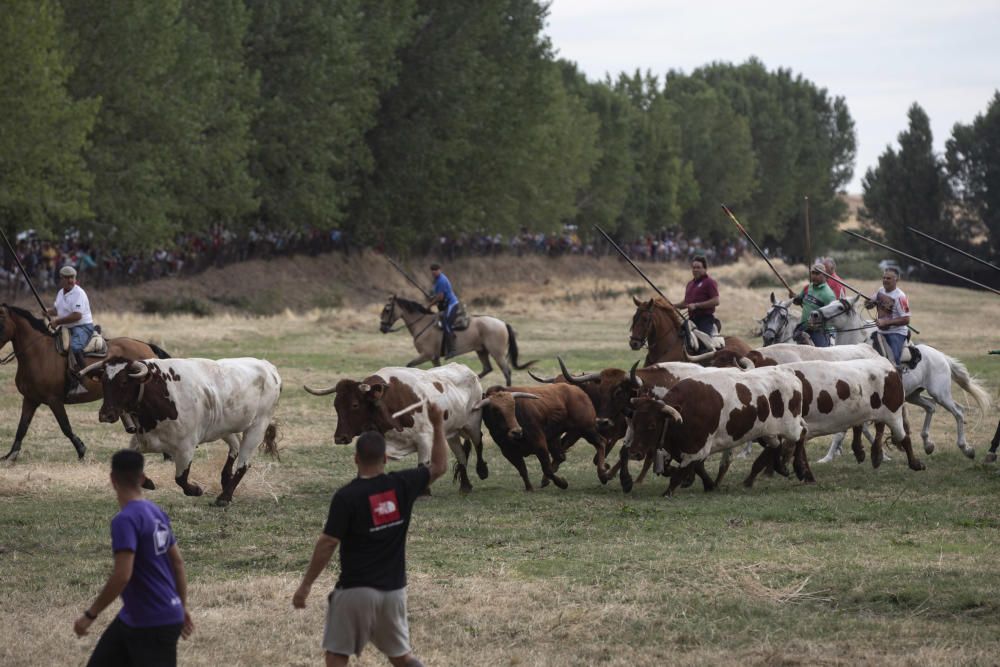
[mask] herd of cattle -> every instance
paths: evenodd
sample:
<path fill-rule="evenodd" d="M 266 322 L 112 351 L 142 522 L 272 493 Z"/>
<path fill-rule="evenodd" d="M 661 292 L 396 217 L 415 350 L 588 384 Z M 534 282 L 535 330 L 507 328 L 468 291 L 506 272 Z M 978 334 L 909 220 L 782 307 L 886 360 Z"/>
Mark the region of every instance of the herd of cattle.
<path fill-rule="evenodd" d="M 396 460 L 416 451 L 419 465 L 430 464 L 433 430 L 424 405 L 431 400 L 442 409 L 445 431 L 463 493 L 472 489 L 466 467 L 473 446 L 477 455 L 476 472 L 482 480 L 489 475 L 483 452 L 483 426 L 521 476 L 527 491 L 534 490 L 524 459 L 533 455 L 539 460 L 543 484 L 566 489 L 568 481 L 556 474 L 568 451 L 581 437 L 595 447 L 594 466 L 602 485 L 617 475 L 626 494 L 633 488 L 629 460 L 644 461 L 640 481 L 651 468 L 670 479 L 664 496 L 700 477 L 707 492 L 719 485 L 737 448 L 755 443 L 763 446 L 743 484 L 749 487 L 764 469 L 786 475 L 789 461 L 797 478 L 807 483 L 815 481 L 804 450 L 807 439 L 834 434 L 836 447 L 850 432 L 853 452 L 859 463 L 866 459 L 861 436 L 867 424 L 875 425 L 869 458 L 876 469 L 882 462 L 885 430 L 915 472 L 925 467 L 914 454 L 903 406 L 908 397 L 900 371 L 866 343 L 823 348 L 781 343 L 744 353 L 722 349 L 700 363 L 672 361 L 573 375 L 559 358 L 562 374 L 552 378 L 533 376 L 537 383 L 529 386 L 494 386 L 484 391 L 477 374 L 457 362 L 425 370 L 407 367 L 385 367 L 361 379 L 343 379 L 326 389 L 304 388 L 313 395 L 335 394 L 336 444 L 347 444 L 366 430 L 384 433 L 389 457 Z M 176 463 L 176 481 L 186 495 L 201 495 L 203 489 L 187 480 L 196 445 L 222 438 L 229 446 L 218 504 L 229 503 L 258 446 L 274 453 L 276 431 L 273 420 L 281 388 L 281 379 L 274 365 L 258 359 L 154 359 L 138 361 L 119 358 L 100 362 L 84 369 L 85 376 L 103 383 L 102 423 L 122 420 L 137 450 L 163 453 Z M 706 460 L 716 454 L 723 454 L 715 479 L 705 469 Z M 611 468 L 606 460 L 620 440 L 618 459 Z"/>

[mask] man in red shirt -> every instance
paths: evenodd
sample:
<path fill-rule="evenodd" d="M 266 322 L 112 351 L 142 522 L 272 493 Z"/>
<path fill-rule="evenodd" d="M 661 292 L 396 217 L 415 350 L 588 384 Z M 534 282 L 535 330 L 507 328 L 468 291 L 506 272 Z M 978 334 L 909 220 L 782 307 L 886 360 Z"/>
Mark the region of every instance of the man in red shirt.
<path fill-rule="evenodd" d="M 826 273 L 833 277 L 827 277 L 827 283 L 837 299 L 847 298 L 848 294 L 847 289 L 840 280 L 840 276 L 836 272 L 836 261 L 831 257 L 826 257 L 822 260 Z"/>
<path fill-rule="evenodd" d="M 686 286 L 684 300 L 680 303 L 672 305 L 679 309 L 687 308 L 689 312 L 689 318 L 699 330 L 711 335 L 715 333 L 715 309 L 720 304 L 718 285 L 707 273 L 707 259 L 701 255 L 692 258 L 691 265 L 693 278 Z"/>

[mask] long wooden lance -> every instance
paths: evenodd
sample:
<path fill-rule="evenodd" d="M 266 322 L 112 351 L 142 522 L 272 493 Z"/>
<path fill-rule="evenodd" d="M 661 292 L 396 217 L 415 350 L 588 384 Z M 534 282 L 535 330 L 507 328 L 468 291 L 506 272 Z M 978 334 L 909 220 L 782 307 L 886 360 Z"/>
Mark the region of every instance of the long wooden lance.
<path fill-rule="evenodd" d="M 821 274 L 840 283 L 846 288 L 863 298 L 867 301 L 870 300 L 869 296 L 845 282 L 840 277 L 835 277 L 828 273 L 817 267 L 813 267 L 811 270 L 817 271 Z M 920 334 L 920 331 L 909 325 L 906 326 L 916 334 Z"/>
<path fill-rule="evenodd" d="M 432 295 L 423 288 L 415 278 L 414 278 L 406 271 L 394 260 L 386 254 L 385 257 L 390 264 L 409 282 L 419 290 L 427 299 L 431 299 Z"/>
<path fill-rule="evenodd" d="M 16 264 L 36 299 L 41 309 L 45 321 L 51 326 L 48 312 L 18 256 L 3 230 L 0 227 L 0 234 Z"/>
<path fill-rule="evenodd" d="M 909 230 L 938 244 L 953 251 L 961 254 L 977 262 L 995 270 L 1000 271 L 1000 267 L 995 265 L 947 243 L 936 238 L 911 226 L 907 226 Z"/>
<path fill-rule="evenodd" d="M 611 245 L 647 282 L 661 297 L 669 303 L 672 303 L 666 296 L 630 258 L 600 226 L 593 225 Z"/>
<path fill-rule="evenodd" d="M 790 297 L 794 296 L 795 293 L 781 275 L 777 271 L 769 259 L 758 245 L 738 220 L 731 210 L 725 204 L 721 204 L 722 208 L 744 236 L 752 245 L 760 256 L 767 264 L 774 274 L 785 287 Z"/>
<path fill-rule="evenodd" d="M 925 260 L 903 252 L 892 247 L 856 233 L 849 230 L 841 230 L 845 233 L 874 245 L 885 249 L 912 260 L 972 284 L 976 286 L 1000 296 L 1000 291 L 988 286 L 936 265 Z"/>

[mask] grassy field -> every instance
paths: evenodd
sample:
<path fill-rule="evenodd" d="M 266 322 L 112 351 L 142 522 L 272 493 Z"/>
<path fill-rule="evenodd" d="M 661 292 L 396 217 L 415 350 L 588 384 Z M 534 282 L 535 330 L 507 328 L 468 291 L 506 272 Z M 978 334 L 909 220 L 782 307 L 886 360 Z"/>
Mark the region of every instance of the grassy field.
<path fill-rule="evenodd" d="M 737 461 L 721 491 L 704 495 L 697 484 L 668 500 L 660 497 L 666 481 L 652 476 L 627 497 L 615 482 L 600 486 L 585 442 L 573 449 L 563 469 L 571 487 L 524 493 L 518 475 L 489 440 L 486 450 L 491 475 L 464 498 L 446 476 L 416 508 L 408 547 L 411 630 L 415 651 L 428 665 L 733 664 L 996 664 L 1000 649 L 1000 571 L 994 565 L 1000 534 L 1000 475 L 980 463 L 997 419 L 969 408 L 969 440 L 978 450 L 972 463 L 954 447 L 955 421 L 940 410 L 932 429 L 938 448 L 924 473 L 909 472 L 900 453 L 877 472 L 848 458 L 812 467 L 819 484 L 809 487 L 781 478 L 763 479 L 749 492 L 739 485 L 749 463 Z M 336 579 L 335 565 L 317 584 L 307 611 L 293 611 L 290 601 L 323 523 L 332 491 L 352 478 L 352 448 L 332 445 L 335 418 L 330 400 L 309 396 L 300 387 L 363 375 L 414 356 L 407 336 L 377 334 L 378 302 L 361 309 L 325 310 L 255 319 L 226 316 L 208 319 L 105 315 L 102 322 L 111 333 L 155 340 L 176 356 L 259 356 L 276 363 L 285 381 L 279 414 L 281 461 L 258 458 L 227 510 L 211 506 L 226 448 L 220 443 L 202 446 L 192 467 L 192 476 L 211 496 L 187 499 L 173 483 L 173 465 L 149 458 L 148 473 L 160 486 L 148 495 L 170 514 L 188 569 L 196 635 L 179 648 L 185 665 L 303 665 L 321 662 L 320 639 L 326 592 Z M 118 606 L 104 613 L 85 640 L 72 635 L 72 621 L 95 596 L 111 567 L 108 522 L 117 508 L 106 477 L 109 456 L 129 441 L 121 429 L 98 424 L 96 403 L 69 410 L 76 430 L 91 449 L 80 464 L 49 413 L 39 410 L 17 465 L 0 469 L 0 665 L 82 664 Z M 562 355 L 575 371 L 630 365 L 641 356 L 628 350 L 626 328 L 633 310 L 628 291 L 641 285 L 615 263 L 532 287 L 529 272 L 505 270 L 525 281 L 505 289 L 483 279 L 463 295 L 504 299 L 496 313 L 516 326 L 523 358 L 540 358 L 542 372 L 555 371 L 555 355 Z M 977 292 L 908 284 L 920 340 L 964 360 L 994 396 L 1000 384 L 1000 360 L 984 352 L 998 346 L 989 324 L 1000 320 L 1000 302 Z M 768 300 L 759 266 L 743 265 L 718 270 L 727 333 L 749 335 Z M 11 365 L 0 368 L 0 447 L 10 447 L 20 410 Z M 661 267 L 655 278 L 679 298 L 686 271 Z M 811 461 L 825 453 L 828 438 L 810 444 Z M 387 664 L 370 648 L 358 664 Z M 533 458 L 528 466 L 535 481 L 541 474 Z M 496 372 L 483 385 L 502 381 Z"/>

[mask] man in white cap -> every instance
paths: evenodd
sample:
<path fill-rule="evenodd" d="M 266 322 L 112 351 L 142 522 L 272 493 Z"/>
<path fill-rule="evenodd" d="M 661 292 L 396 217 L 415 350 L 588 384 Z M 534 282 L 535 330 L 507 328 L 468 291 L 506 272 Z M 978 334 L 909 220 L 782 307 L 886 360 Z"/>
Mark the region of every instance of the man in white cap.
<path fill-rule="evenodd" d="M 88 297 L 76 281 L 77 271 L 71 266 L 62 266 L 59 273 L 61 288 L 55 299 L 55 307 L 48 310 L 48 314 L 55 317 L 51 321 L 52 326 L 63 326 L 69 329 L 71 337 L 70 354 L 68 355 L 71 371 L 70 376 L 77 385 L 70 388 L 69 394 L 80 393 L 86 391 L 76 376 L 76 371 L 85 367 L 82 351 L 94 332 L 93 320 Z"/>

